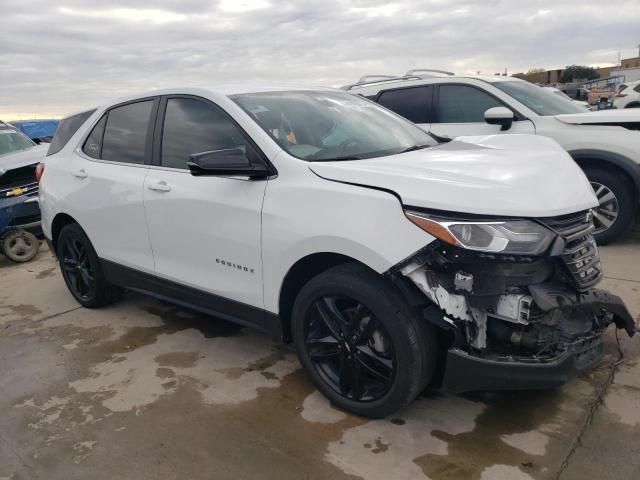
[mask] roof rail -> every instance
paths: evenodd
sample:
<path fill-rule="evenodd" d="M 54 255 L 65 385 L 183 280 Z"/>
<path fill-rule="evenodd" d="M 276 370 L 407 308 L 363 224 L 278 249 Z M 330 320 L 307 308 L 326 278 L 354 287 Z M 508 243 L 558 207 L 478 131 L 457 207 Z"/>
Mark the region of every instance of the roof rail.
<path fill-rule="evenodd" d="M 422 77 L 415 75 L 394 76 L 388 75 L 367 75 L 360 78 L 358 82 L 341 87 L 341 89 L 346 90 L 350 90 L 355 87 L 357 87 L 387 82 L 403 80 L 420 80 Z M 375 81 L 370 79 L 375 78 Z"/>
<path fill-rule="evenodd" d="M 406 76 L 411 76 L 416 75 L 420 73 L 435 73 L 444 75 L 451 76 L 455 75 L 455 73 L 447 71 L 434 69 L 413 69 L 408 71 L 405 75 Z"/>
<path fill-rule="evenodd" d="M 357 83 L 359 84 L 364 83 L 377 81 L 395 79 L 399 77 L 392 75 L 365 75 L 360 78 Z"/>

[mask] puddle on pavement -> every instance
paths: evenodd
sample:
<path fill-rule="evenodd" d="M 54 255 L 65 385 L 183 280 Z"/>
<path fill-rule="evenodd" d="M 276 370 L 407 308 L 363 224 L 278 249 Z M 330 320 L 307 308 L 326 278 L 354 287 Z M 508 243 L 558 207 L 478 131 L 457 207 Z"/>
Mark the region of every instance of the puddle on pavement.
<path fill-rule="evenodd" d="M 433 480 L 454 480 L 463 478 L 467 480 L 480 480 L 483 470 L 497 464 L 503 464 L 520 467 L 527 474 L 539 469 L 536 456 L 529 455 L 525 452 L 506 443 L 502 437 L 508 435 L 534 431 L 543 424 L 553 421 L 563 399 L 560 391 L 548 392 L 524 392 L 464 395 L 470 400 L 483 403 L 486 407 L 476 420 L 476 427 L 471 431 L 453 435 L 439 430 L 432 431 L 433 436 L 446 442 L 448 446 L 447 455 L 430 454 L 414 459 L 416 463 L 421 466 L 426 476 Z"/>

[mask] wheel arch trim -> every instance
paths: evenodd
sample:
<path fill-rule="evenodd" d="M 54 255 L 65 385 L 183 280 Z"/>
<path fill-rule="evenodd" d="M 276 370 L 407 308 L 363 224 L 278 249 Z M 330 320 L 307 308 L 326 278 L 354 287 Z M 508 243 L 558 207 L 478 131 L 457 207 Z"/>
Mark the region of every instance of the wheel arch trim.
<path fill-rule="evenodd" d="M 590 161 L 602 161 L 614 165 L 628 175 L 632 182 L 635 190 L 634 195 L 636 204 L 640 204 L 640 165 L 629 158 L 623 155 L 612 152 L 593 149 L 576 149 L 568 152 L 571 156 L 581 167 L 583 163 Z"/>

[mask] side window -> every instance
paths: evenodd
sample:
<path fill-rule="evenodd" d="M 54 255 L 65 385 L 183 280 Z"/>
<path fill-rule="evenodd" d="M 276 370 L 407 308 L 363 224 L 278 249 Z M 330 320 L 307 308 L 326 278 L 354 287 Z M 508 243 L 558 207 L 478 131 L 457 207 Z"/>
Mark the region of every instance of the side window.
<path fill-rule="evenodd" d="M 633 90 L 636 92 L 639 92 L 640 94 L 640 84 L 639 84 L 635 86 Z"/>
<path fill-rule="evenodd" d="M 167 103 L 164 121 L 161 148 L 161 165 L 172 168 L 187 169 L 187 165 L 190 155 L 220 149 L 238 147 L 243 148 L 249 157 L 253 150 L 238 127 L 220 108 L 201 100 L 189 98 L 169 98 Z"/>
<path fill-rule="evenodd" d="M 385 91 L 379 96 L 378 103 L 415 123 L 429 123 L 429 112 L 431 107 L 433 86 L 422 86 L 416 87 Z"/>
<path fill-rule="evenodd" d="M 66 118 L 61 121 L 52 140 L 47 152 L 47 156 L 57 153 L 66 145 L 71 138 L 82 125 L 95 111 L 95 108 Z"/>
<path fill-rule="evenodd" d="M 90 134 L 87 138 L 83 147 L 83 152 L 89 156 L 96 159 L 101 159 L 101 154 L 102 142 L 107 115 L 105 114 L 96 125 L 95 125 Z"/>
<path fill-rule="evenodd" d="M 438 123 L 461 123 L 484 122 L 484 114 L 487 109 L 494 107 L 500 107 L 504 105 L 488 94 L 477 88 L 461 85 L 443 85 L 439 87 L 439 96 L 436 108 L 436 118 Z"/>
<path fill-rule="evenodd" d="M 145 160 L 147 134 L 153 101 L 149 100 L 125 105 L 113 109 L 108 112 L 103 138 L 100 158 L 111 161 L 138 164 L 143 164 Z"/>

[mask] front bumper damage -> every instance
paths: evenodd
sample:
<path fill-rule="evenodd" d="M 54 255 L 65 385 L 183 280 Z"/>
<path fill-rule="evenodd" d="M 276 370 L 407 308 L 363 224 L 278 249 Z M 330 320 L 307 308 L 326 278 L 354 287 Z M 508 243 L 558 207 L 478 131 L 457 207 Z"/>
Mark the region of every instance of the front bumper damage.
<path fill-rule="evenodd" d="M 601 269 L 596 247 L 593 241 L 576 254 L 588 264 L 587 274 L 577 276 L 575 258 L 567 258 L 566 251 L 543 257 L 505 256 L 468 251 L 436 241 L 391 271 L 392 278 L 415 307 L 422 309 L 424 317 L 445 332 L 447 350 L 441 382 L 442 389 L 457 393 L 482 390 L 544 389 L 557 387 L 581 373 L 590 371 L 602 361 L 604 353 L 602 339 L 603 332 L 612 323 L 632 336 L 636 330 L 635 322 L 620 298 L 605 291 L 591 287 L 601 278 Z"/>

